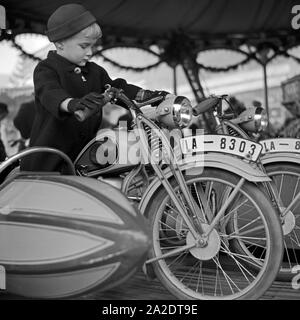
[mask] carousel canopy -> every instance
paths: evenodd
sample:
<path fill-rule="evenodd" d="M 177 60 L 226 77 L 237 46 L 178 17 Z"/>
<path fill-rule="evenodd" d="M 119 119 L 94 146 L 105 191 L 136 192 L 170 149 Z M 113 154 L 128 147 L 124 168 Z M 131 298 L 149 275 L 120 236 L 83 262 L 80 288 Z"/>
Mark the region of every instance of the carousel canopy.
<path fill-rule="evenodd" d="M 104 45 L 117 45 L 121 43 L 131 45 L 140 45 L 161 44 L 173 42 L 178 38 L 187 37 L 192 40 L 198 50 L 209 47 L 236 47 L 244 43 L 256 46 L 262 43 L 268 43 L 273 46 L 286 48 L 297 45 L 300 41 L 300 33 L 292 28 L 291 21 L 295 14 L 291 11 L 298 1 L 290 0 L 194 0 L 150 0 L 87 0 L 79 2 L 75 0 L 74 2 L 81 3 L 95 15 L 104 31 Z M 22 33 L 35 33 L 44 34 L 48 17 L 60 5 L 73 2 L 64 0 L 2 0 L 1 3 L 6 9 L 9 27 L 14 35 Z"/>

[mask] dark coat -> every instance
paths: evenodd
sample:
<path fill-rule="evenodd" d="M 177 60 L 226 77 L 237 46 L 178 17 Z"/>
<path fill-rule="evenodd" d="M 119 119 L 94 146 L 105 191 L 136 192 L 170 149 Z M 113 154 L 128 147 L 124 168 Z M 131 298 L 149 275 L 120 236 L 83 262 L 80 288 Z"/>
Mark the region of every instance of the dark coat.
<path fill-rule="evenodd" d="M 0 102 L 0 121 L 6 117 L 8 113 L 8 108 L 6 103 L 4 103 Z M 5 160 L 7 155 L 6 152 L 5 147 L 2 140 L 1 141 L 1 136 L 0 138 L 0 162 L 1 162 Z"/>
<path fill-rule="evenodd" d="M 13 120 L 14 126 L 19 130 L 22 137 L 22 138 L 26 139 L 30 138 L 30 135 L 33 124 L 36 111 L 35 110 L 35 105 L 34 101 L 28 101 L 30 102 L 23 103 L 21 104 L 16 116 Z"/>
<path fill-rule="evenodd" d="M 81 150 L 95 135 L 101 123 L 102 117 L 102 111 L 82 122 L 77 121 L 74 115 L 61 111 L 60 106 L 61 102 L 68 98 L 80 98 L 90 92 L 94 92 L 103 93 L 105 84 L 109 84 L 115 87 L 123 89 L 130 99 L 134 99 L 137 93 L 141 88 L 127 83 L 125 80 L 121 79 L 112 80 L 104 69 L 98 65 L 92 62 L 87 62 L 86 67 L 80 67 L 82 73 L 77 73 L 74 71 L 77 66 L 58 54 L 54 51 L 50 51 L 47 58 L 39 63 L 34 70 L 34 82 L 36 113 L 30 137 L 30 146 L 44 146 L 56 148 L 64 152 L 74 161 Z M 62 164 L 61 159 L 48 153 L 27 156 L 21 163 L 21 169 L 29 171 L 53 171 L 60 170 Z"/>

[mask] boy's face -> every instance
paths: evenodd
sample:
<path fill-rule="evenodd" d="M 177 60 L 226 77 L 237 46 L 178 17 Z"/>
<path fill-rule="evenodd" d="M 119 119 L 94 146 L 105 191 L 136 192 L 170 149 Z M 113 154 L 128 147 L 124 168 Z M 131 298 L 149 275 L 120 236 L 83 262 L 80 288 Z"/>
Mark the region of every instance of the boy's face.
<path fill-rule="evenodd" d="M 84 32 L 79 32 L 79 33 L 70 38 L 64 40 L 59 43 L 57 49 L 57 53 L 69 60 L 71 62 L 80 66 L 84 66 L 88 60 L 92 57 L 93 51 L 94 46 L 97 40 L 97 39 L 90 37 L 86 36 Z"/>

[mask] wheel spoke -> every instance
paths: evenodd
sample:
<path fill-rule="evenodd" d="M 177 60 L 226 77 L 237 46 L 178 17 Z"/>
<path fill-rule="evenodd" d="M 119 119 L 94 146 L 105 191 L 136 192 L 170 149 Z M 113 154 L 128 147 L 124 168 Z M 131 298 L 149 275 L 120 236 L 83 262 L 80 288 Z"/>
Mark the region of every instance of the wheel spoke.
<path fill-rule="evenodd" d="M 181 252 L 178 256 L 173 259 L 172 261 L 173 262 L 166 264 L 170 267 L 176 263 L 176 262 L 180 262 L 182 260 L 186 257 L 187 254 L 188 256 L 188 251 L 184 251 L 186 252 Z"/>
<path fill-rule="evenodd" d="M 231 234 L 228 235 L 231 236 L 234 234 L 237 234 L 238 231 L 238 235 L 243 235 L 256 231 L 263 229 L 264 229 L 264 226 L 253 227 L 252 229 L 249 229 L 242 232 L 239 232 L 242 230 L 261 219 L 261 217 L 257 217 L 257 218 L 248 223 L 249 224 L 244 225 L 237 230 L 235 231 Z"/>
<path fill-rule="evenodd" d="M 171 256 L 176 255 L 186 250 L 188 250 L 194 247 L 195 247 L 196 244 L 191 244 L 189 245 L 185 245 L 172 250 L 167 252 L 167 253 L 162 254 L 154 258 L 147 260 L 147 263 L 150 263 L 158 260 L 167 258 Z"/>
<path fill-rule="evenodd" d="M 294 194 L 293 192 L 292 201 L 294 199 L 297 193 L 296 191 L 297 191 L 300 178 L 300 175 L 297 179 L 296 185 L 294 189 Z"/>
<path fill-rule="evenodd" d="M 194 276 L 196 274 L 197 270 L 197 265 L 199 265 L 200 261 L 197 260 L 194 265 L 193 265 L 186 271 L 184 276 L 179 279 L 182 283 L 189 275 L 189 280 L 187 284 L 191 284 L 194 279 L 193 275 Z"/>
<path fill-rule="evenodd" d="M 256 267 L 261 267 L 261 263 L 258 262 L 264 262 L 264 260 L 260 258 L 257 258 L 253 256 L 251 256 L 244 254 L 235 253 L 231 252 L 231 255 L 235 257 L 237 257 L 246 262 L 251 264 L 252 265 Z M 221 250 L 220 251 L 220 252 L 227 253 L 227 251 Z"/>
<path fill-rule="evenodd" d="M 255 278 L 255 276 L 238 261 L 229 249 L 224 241 L 222 241 L 223 247 L 224 245 L 223 249 L 224 251 L 224 246 L 227 253 L 233 260 L 234 260 L 238 267 L 241 271 L 243 275 L 249 284 L 250 284 L 250 282 L 246 274 L 244 273 L 247 272 L 254 280 Z"/>
<path fill-rule="evenodd" d="M 291 243 L 295 243 L 300 249 L 300 244 L 299 239 L 294 229 L 292 230 L 292 234 L 293 234 L 295 238 L 293 238 L 291 234 L 288 235 L 291 241 Z"/>
<path fill-rule="evenodd" d="M 220 269 L 225 278 L 226 282 L 227 282 L 229 287 L 230 287 L 232 293 L 234 294 L 235 292 L 232 287 L 231 284 L 235 287 L 236 287 L 237 290 L 240 291 L 240 289 L 231 278 L 225 271 L 222 267 L 222 266 L 218 258 L 214 257 L 213 260 L 218 268 Z"/>
<path fill-rule="evenodd" d="M 249 241 L 250 239 L 253 240 L 264 241 L 268 240 L 264 237 L 265 238 L 257 237 L 242 236 L 239 234 L 237 235 L 232 235 L 224 236 L 228 239 L 226 240 L 239 239 L 243 239 L 241 240 L 251 242 Z"/>
<path fill-rule="evenodd" d="M 254 248 L 258 247 L 264 249 L 265 249 L 265 246 L 261 245 L 260 244 L 256 242 L 252 242 L 246 239 L 243 239 L 243 243 L 244 242 L 250 245 L 251 246 L 255 247 Z"/>
<path fill-rule="evenodd" d="M 197 284 L 196 289 L 198 293 L 199 291 L 199 289 L 200 279 L 201 281 L 202 294 L 204 294 L 204 283 L 202 275 L 202 267 L 203 263 L 201 260 L 199 264 L 200 269 L 199 271 L 197 280 Z"/>
<path fill-rule="evenodd" d="M 281 200 L 281 193 L 283 181 L 283 175 L 282 173 L 281 177 L 279 191 L 278 193 L 279 199 L 277 199 L 277 202 L 280 198 Z"/>
<path fill-rule="evenodd" d="M 168 231 L 172 230 L 177 233 L 177 230 L 169 225 L 170 224 L 166 224 L 165 222 L 160 221 L 160 224 L 167 227 L 167 230 L 161 229 L 163 231 Z"/>
<path fill-rule="evenodd" d="M 291 270 L 292 266 L 289 253 L 285 240 L 284 242 L 285 252 L 288 260 L 288 264 Z"/>
<path fill-rule="evenodd" d="M 289 248 L 287 249 L 292 251 L 292 252 L 295 263 L 297 265 L 299 264 L 297 254 L 296 250 L 297 251 L 299 250 L 299 246 L 297 242 L 296 244 L 298 248 L 294 248 L 296 247 L 294 245 L 295 241 L 290 234 L 289 237 L 291 241 L 290 241 L 292 248 Z"/>
<path fill-rule="evenodd" d="M 209 207 L 209 198 L 207 198 L 203 191 L 201 187 L 201 184 L 196 185 L 196 183 L 193 184 L 196 194 L 197 198 L 200 208 L 202 212 L 202 215 L 204 219 L 204 222 L 207 223 L 207 214 L 210 218 L 211 221 L 212 217 L 212 213 Z M 200 197 L 199 190 L 201 194 L 201 196 Z M 205 203 L 206 205 L 204 209 L 204 207 Z M 205 212 L 208 211 L 207 213 Z"/>
<path fill-rule="evenodd" d="M 243 200 L 245 201 L 237 205 L 237 207 L 236 207 L 229 212 L 224 215 L 220 220 L 221 223 L 222 219 L 225 219 L 223 223 L 221 224 L 225 225 L 227 224 L 231 217 L 232 213 L 234 213 L 241 207 L 246 203 L 248 202 L 248 199 L 245 199 L 247 200 Z M 240 214 L 241 216 L 244 215 L 244 212 Z"/>

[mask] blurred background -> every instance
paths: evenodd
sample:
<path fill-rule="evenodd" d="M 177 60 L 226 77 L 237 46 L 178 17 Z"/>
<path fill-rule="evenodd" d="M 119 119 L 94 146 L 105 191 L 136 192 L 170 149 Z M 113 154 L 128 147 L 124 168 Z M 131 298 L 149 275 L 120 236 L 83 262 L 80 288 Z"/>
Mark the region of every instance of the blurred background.
<path fill-rule="evenodd" d="M 9 113 L 5 119 L 1 121 L 1 136 L 6 148 L 8 156 L 14 154 L 17 150 L 17 146 L 11 146 L 12 142 L 20 137 L 18 130 L 13 126 L 13 119 L 22 103 L 33 100 L 33 83 L 32 79 L 33 71 L 38 61 L 22 54 L 11 42 L 4 40 L 0 42 L 0 101 L 8 105 Z M 200 68 L 200 79 L 205 95 L 216 94 L 227 94 L 234 96 L 246 105 L 251 105 L 254 100 L 261 102 L 264 107 L 264 82 L 262 67 L 257 62 L 253 61 L 241 65 L 233 71 L 219 72 L 211 72 Z M 293 59 L 280 56 L 274 59 L 267 65 L 269 110 L 270 122 L 276 133 L 281 131 L 292 115 L 282 104 L 283 98 L 282 83 L 293 76 L 300 74 L 300 64 Z M 148 89 L 159 89 L 174 92 L 174 70 L 165 63 L 161 63 L 157 67 L 141 72 L 125 70 L 113 65 L 99 57 L 91 59 L 105 68 L 113 79 L 119 77 L 125 78 L 129 82 Z M 156 56 L 139 49 L 127 48 L 114 48 L 105 53 L 108 58 L 125 66 L 140 68 L 154 64 L 157 60 Z M 210 67 L 220 68 L 236 64 L 244 59 L 244 55 L 228 50 L 221 49 L 198 53 L 197 62 Z M 54 48 L 45 36 L 34 34 L 24 34 L 16 37 L 16 43 L 23 48 L 26 52 L 42 59 L 46 57 L 48 51 Z M 177 94 L 186 96 L 195 103 L 193 93 L 181 66 L 177 66 L 175 70 L 176 74 L 176 88 Z M 123 111 L 117 108 L 105 110 L 106 121 L 113 124 Z M 295 56 L 300 58 L 300 48 L 296 47 L 290 51 Z M 151 50 L 156 51 L 155 46 Z"/>

